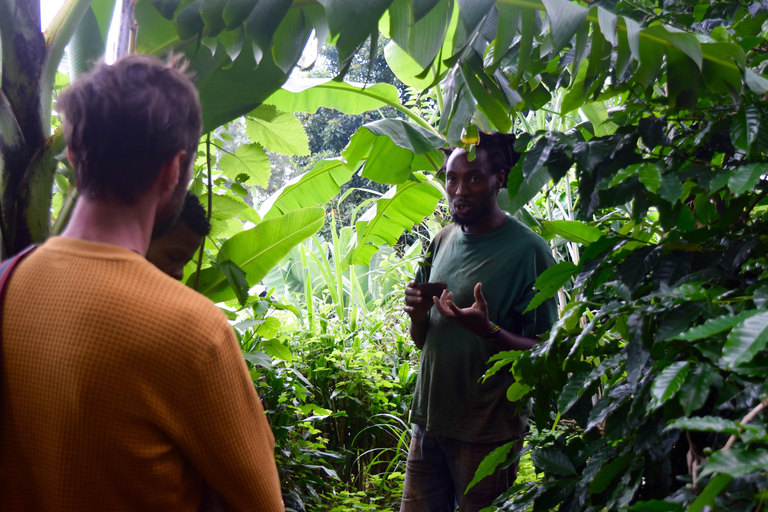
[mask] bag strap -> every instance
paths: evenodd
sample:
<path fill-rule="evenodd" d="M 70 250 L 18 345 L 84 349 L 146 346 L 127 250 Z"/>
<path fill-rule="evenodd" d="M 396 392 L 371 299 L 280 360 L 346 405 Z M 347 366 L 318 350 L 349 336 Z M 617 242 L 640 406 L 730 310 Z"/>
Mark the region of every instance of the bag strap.
<path fill-rule="evenodd" d="M 21 260 L 33 252 L 37 247 L 35 244 L 26 248 L 14 256 L 6 260 L 0 264 L 0 376 L 2 373 L 2 312 L 7 288 L 11 275 Z M 0 387 L 0 399 L 2 399 L 2 390 Z"/>
<path fill-rule="evenodd" d="M 20 261 L 33 252 L 38 247 L 35 245 L 31 245 L 12 257 L 4 261 L 0 266 L 0 312 L 1 314 L 7 287 L 11 275 L 14 270 Z M 1 331 L 0 333 L 0 340 L 1 338 Z"/>

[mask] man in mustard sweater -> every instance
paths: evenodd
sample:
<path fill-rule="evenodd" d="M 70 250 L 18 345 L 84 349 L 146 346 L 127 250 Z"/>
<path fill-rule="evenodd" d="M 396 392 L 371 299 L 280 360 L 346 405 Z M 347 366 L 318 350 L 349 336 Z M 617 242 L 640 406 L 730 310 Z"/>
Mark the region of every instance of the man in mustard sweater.
<path fill-rule="evenodd" d="M 69 154 L 81 194 L 64 236 L 51 238 L 17 268 L 7 291 L 2 321 L 2 401 L 0 405 L 0 511 L 198 511 L 204 482 L 219 494 L 230 511 L 283 511 L 283 506 L 273 454 L 273 438 L 232 331 L 224 314 L 205 298 L 162 273 L 144 258 L 153 233 L 161 233 L 174 223 L 183 202 L 201 130 L 201 114 L 196 90 L 180 71 L 148 56 L 131 56 L 110 66 L 102 65 L 61 94 L 57 109 L 63 116 Z"/>

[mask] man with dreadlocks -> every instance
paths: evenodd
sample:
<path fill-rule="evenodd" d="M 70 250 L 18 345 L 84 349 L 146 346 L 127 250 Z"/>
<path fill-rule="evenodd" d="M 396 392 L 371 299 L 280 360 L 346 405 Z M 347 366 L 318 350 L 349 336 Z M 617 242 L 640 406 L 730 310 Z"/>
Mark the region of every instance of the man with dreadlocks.
<path fill-rule="evenodd" d="M 416 277 L 418 282 L 446 282 L 447 286 L 440 297 L 423 296 L 415 281 L 407 284 L 404 309 L 411 318 L 410 333 L 415 345 L 423 351 L 411 414 L 413 433 L 407 464 L 401 512 L 452 512 L 458 504 L 460 512 L 477 511 L 488 506 L 515 482 L 517 463 L 482 480 L 465 494 L 466 489 L 483 458 L 499 446 L 516 441 L 515 450 L 521 449 L 530 408 L 528 403 L 511 403 L 505 396 L 514 379 L 509 371 L 501 371 L 483 381 L 489 358 L 500 351 L 530 349 L 539 342 L 537 336 L 549 330 L 558 316 L 554 301 L 550 300 L 528 313 L 524 312 L 535 293 L 533 286 L 538 275 L 554 263 L 546 242 L 500 208 L 496 196 L 505 185 L 508 173 L 520 156 L 513 151 L 514 135 L 482 133 L 473 160 L 465 149 L 452 150 L 446 164 L 446 191 L 453 222 L 437 234 L 428 250 L 427 262 Z"/>
<path fill-rule="evenodd" d="M 183 279 L 185 266 L 193 257 L 202 244 L 205 237 L 209 234 L 211 227 L 206 212 L 197 196 L 188 191 L 186 195 L 183 207 L 179 218 L 171 229 L 161 237 L 152 239 L 145 258 L 166 274 L 179 281 Z"/>

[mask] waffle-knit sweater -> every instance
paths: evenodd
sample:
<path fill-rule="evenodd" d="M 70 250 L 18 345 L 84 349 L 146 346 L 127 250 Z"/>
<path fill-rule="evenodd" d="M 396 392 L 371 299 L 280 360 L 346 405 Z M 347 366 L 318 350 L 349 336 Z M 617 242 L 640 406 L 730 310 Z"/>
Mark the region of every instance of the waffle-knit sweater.
<path fill-rule="evenodd" d="M 230 511 L 273 511 L 284 510 L 273 453 L 274 440 L 232 330 L 224 314 L 206 298 L 162 273 L 138 254 L 116 246 L 54 236 L 18 266 L 9 284 L 2 320 L 2 356 L 0 418 L 0 511 L 197 511 L 200 502 L 201 476 L 222 496 Z"/>

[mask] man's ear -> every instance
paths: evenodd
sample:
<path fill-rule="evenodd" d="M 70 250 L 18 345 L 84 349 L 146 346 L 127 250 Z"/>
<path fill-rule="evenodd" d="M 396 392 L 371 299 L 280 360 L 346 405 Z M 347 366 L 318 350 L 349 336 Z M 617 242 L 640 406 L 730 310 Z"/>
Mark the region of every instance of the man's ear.
<path fill-rule="evenodd" d="M 500 171 L 495 173 L 495 174 L 497 181 L 497 191 L 499 191 L 506 186 L 506 176 L 504 172 Z"/>
<path fill-rule="evenodd" d="M 172 157 L 172 158 L 162 165 L 158 178 L 161 192 L 166 193 L 173 191 L 183 176 L 183 166 L 187 156 L 186 150 L 181 150 Z"/>

